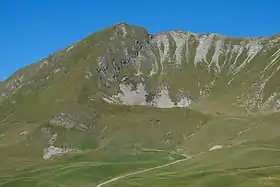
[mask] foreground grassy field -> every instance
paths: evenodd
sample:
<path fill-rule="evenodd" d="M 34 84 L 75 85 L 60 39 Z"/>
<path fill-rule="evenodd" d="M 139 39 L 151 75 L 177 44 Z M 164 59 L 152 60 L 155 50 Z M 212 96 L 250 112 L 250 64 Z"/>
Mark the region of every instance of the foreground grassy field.
<path fill-rule="evenodd" d="M 32 163 L 21 168 L 15 169 L 17 170 L 1 171 L 0 186 L 48 186 L 94 186 L 99 182 L 107 180 L 115 176 L 134 171 L 161 165 L 165 163 L 180 159 L 180 156 L 173 155 L 166 153 L 152 153 L 146 152 L 135 155 L 122 155 L 121 157 L 117 155 L 109 155 L 109 153 L 98 153 L 98 151 L 91 151 L 86 153 L 78 153 L 44 162 Z"/>
<path fill-rule="evenodd" d="M 236 147 L 225 148 L 220 150 L 204 152 L 186 158 L 182 156 L 163 152 L 139 152 L 135 155 L 123 155 L 120 157 L 105 153 L 91 152 L 66 155 L 62 157 L 58 157 L 52 160 L 33 164 L 11 171 L 1 171 L 0 186 L 6 187 L 19 186 L 34 186 L 38 187 L 49 186 L 99 186 L 179 186 L 197 186 L 202 187 L 215 186 L 219 187 L 228 186 L 254 186 L 259 187 L 268 186 L 273 187 L 279 186 L 280 158 L 280 146 L 272 146 L 275 142 L 279 142 L 278 138 L 262 145 L 258 143 L 241 145 Z"/>
<path fill-rule="evenodd" d="M 21 186 L 30 187 L 65 186 L 69 187 L 112 186 L 166 186 L 179 187 L 183 186 L 210 187 L 236 186 L 241 187 L 261 187 L 266 186 L 275 187 L 280 185 L 280 127 L 278 123 L 280 118 L 278 114 L 260 115 L 250 117 L 226 115 L 207 115 L 187 109 L 174 109 L 166 110 L 143 107 L 130 107 L 109 105 L 100 110 L 94 127 L 85 132 L 57 127 L 42 123 L 13 124 L 9 126 L 1 126 L 6 135 L 1 138 L 0 145 L 0 187 L 7 187 Z M 42 160 L 43 149 L 48 146 L 49 139 L 44 137 L 40 130 L 44 127 L 49 127 L 53 133 L 58 133 L 57 139 L 54 145 L 60 147 L 69 142 L 77 151 L 55 156 L 48 160 Z M 28 131 L 27 135 L 19 135 L 24 131 Z"/>
<path fill-rule="evenodd" d="M 280 169 L 279 150 L 275 149 L 261 148 L 248 148 L 245 147 L 241 148 L 230 148 L 213 152 L 203 153 L 183 162 L 177 163 L 171 166 L 155 170 L 132 176 L 113 182 L 109 186 L 181 186 L 189 186 L 208 187 L 212 186 L 219 187 L 230 186 L 234 187 L 238 186 L 242 187 L 253 186 L 261 187 L 266 186 L 279 186 L 279 173 Z"/>

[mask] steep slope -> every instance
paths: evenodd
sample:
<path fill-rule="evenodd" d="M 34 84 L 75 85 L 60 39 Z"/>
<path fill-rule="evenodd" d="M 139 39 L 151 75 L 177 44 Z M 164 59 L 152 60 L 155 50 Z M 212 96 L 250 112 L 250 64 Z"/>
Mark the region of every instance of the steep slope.
<path fill-rule="evenodd" d="M 201 35 L 190 33 L 186 33 L 179 31 L 172 31 L 168 33 L 160 33 L 150 39 L 148 44 L 144 45 L 132 62 L 134 69 L 134 80 L 138 75 L 143 81 L 133 86 L 138 90 L 139 94 L 135 94 L 134 91 L 129 91 L 133 85 L 128 85 L 125 83 L 120 84 L 120 87 L 125 94 L 116 96 L 124 103 L 129 104 L 148 104 L 145 99 L 144 95 L 155 95 L 154 103 L 151 105 L 167 108 L 176 106 L 181 107 L 186 107 L 193 101 L 202 105 L 208 104 L 212 108 L 212 102 L 219 103 L 217 113 L 234 107 L 246 109 L 249 112 L 257 112 L 261 110 L 266 110 L 277 109 L 279 90 L 277 79 L 279 75 L 280 42 L 280 37 L 276 36 L 265 38 L 247 38 L 243 39 L 231 38 L 215 34 L 205 34 Z M 225 102 L 227 106 L 221 105 Z M 128 77 L 131 79 L 131 73 Z M 162 100 L 166 101 L 161 104 Z M 151 90 L 155 90 L 153 94 Z"/>
<path fill-rule="evenodd" d="M 178 31 L 164 32 L 152 35 L 144 28 L 121 23 L 95 33 L 78 42 L 16 72 L 8 79 L 0 84 L 0 186 L 94 186 L 99 184 L 103 186 L 161 186 L 165 183 L 170 186 L 205 186 L 209 185 L 240 186 L 249 185 L 262 186 L 268 176 L 275 177 L 271 186 L 280 182 L 276 181 L 279 163 L 277 141 L 280 136 L 279 130 L 280 88 L 279 82 L 280 58 L 280 35 L 256 38 L 235 38 L 214 34 L 200 34 Z M 265 168 L 259 174 L 251 173 L 251 168 Z M 259 159 L 250 160 L 253 154 L 259 154 Z M 251 177 L 249 181 L 241 177 L 243 173 Z M 230 177 L 233 172 L 238 177 Z M 40 173 L 36 168 L 41 168 Z"/>
<path fill-rule="evenodd" d="M 97 65 L 96 61 L 102 54 L 107 53 L 107 58 L 119 58 L 124 56 L 124 47 L 129 48 L 132 43 L 139 38 L 143 38 L 146 34 L 144 28 L 131 27 L 129 33 L 129 37 L 124 37 L 120 25 L 116 25 L 90 36 L 83 40 L 46 58 L 35 64 L 33 64 L 17 72 L 5 82 L 1 92 L 2 97 L 1 108 L 2 109 L 1 116 L 7 116 L 7 112 L 15 113 L 15 115 L 22 114 L 26 117 L 25 112 L 31 115 L 39 114 L 40 119 L 43 112 L 46 117 L 49 117 L 55 113 L 55 110 L 61 108 L 65 105 L 69 105 L 77 103 L 82 103 L 83 99 L 87 101 L 89 100 L 88 96 L 93 93 L 90 91 L 94 89 L 93 98 L 95 93 L 97 95 L 98 81 L 96 78 L 97 72 Z M 29 111 L 25 111 L 28 104 Z M 115 50 L 112 54 L 109 50 Z M 119 41 L 126 41 L 122 43 Z M 18 103 L 15 105 L 12 103 Z"/>

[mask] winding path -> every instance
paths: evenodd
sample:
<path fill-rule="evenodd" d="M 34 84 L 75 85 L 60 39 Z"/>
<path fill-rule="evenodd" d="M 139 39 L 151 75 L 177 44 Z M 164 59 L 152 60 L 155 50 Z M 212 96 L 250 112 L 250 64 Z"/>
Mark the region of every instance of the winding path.
<path fill-rule="evenodd" d="M 120 176 L 116 177 L 101 183 L 96 186 L 97 187 L 101 187 L 118 180 L 130 176 L 142 173 L 157 169 L 159 169 L 173 165 L 177 163 L 186 161 L 187 160 L 192 158 L 193 157 L 189 157 L 187 158 L 181 159 L 170 163 L 154 167 L 150 168 L 135 172 L 130 173 Z"/>

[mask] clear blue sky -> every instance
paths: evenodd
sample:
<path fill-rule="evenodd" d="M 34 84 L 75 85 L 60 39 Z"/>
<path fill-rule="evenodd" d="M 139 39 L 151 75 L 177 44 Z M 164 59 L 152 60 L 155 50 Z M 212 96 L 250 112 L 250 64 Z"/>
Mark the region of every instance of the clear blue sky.
<path fill-rule="evenodd" d="M 196 1 L 180 0 L 140 0 L 138 1 L 126 0 L 47 0 L 0 0 L 0 34 L 1 38 L 0 49 L 0 81 L 6 78 L 18 69 L 28 64 L 33 63 L 50 54 L 64 47 L 81 39 L 87 35 L 105 27 L 121 22 L 126 22 L 133 25 L 141 25 L 145 27 L 152 33 L 177 29 L 201 33 L 210 32 L 214 32 L 234 36 L 263 36 L 272 35 L 280 32 L 280 0 L 200 0 Z"/>

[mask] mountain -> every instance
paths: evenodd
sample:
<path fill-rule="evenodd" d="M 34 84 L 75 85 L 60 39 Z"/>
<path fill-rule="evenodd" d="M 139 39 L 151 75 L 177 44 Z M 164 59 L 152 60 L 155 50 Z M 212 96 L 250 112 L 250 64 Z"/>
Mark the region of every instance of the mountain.
<path fill-rule="evenodd" d="M 152 35 L 144 27 L 132 26 L 125 23 L 120 23 L 95 33 L 78 42 L 16 72 L 9 78 L 0 84 L 0 174 L 0 186 L 152 186 L 279 186 L 279 149 L 280 127 L 278 123 L 280 107 L 280 35 L 255 38 L 235 38 L 212 33 L 198 34 L 176 30 Z"/>

